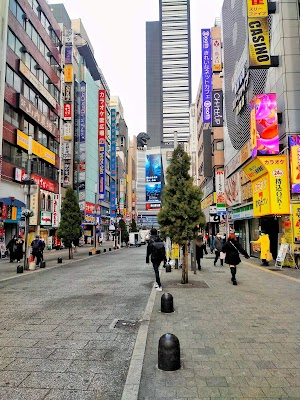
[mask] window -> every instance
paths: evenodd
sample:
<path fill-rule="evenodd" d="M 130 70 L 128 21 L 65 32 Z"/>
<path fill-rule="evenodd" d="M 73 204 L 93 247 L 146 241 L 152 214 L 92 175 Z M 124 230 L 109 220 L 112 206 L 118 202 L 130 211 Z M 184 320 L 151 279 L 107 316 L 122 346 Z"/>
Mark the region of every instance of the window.
<path fill-rule="evenodd" d="M 29 135 L 34 136 L 34 125 L 30 123 L 30 122 L 25 119 L 24 120 L 24 127 L 23 129 L 24 133 L 25 133 Z"/>
<path fill-rule="evenodd" d="M 15 37 L 11 31 L 9 29 L 8 32 L 8 38 L 7 43 L 10 48 L 14 51 L 15 51 Z"/>
<path fill-rule="evenodd" d="M 10 2 L 9 6 L 10 10 L 13 14 L 14 15 L 18 14 L 17 13 L 17 4 L 15 0 L 10 0 Z"/>
<path fill-rule="evenodd" d="M 9 123 L 15 126 L 15 127 L 19 127 L 18 117 L 18 113 L 13 109 L 13 107 L 8 104 L 9 103 L 4 102 L 4 119 Z"/>
<path fill-rule="evenodd" d="M 7 66 L 6 71 L 6 83 L 12 87 L 13 87 L 13 77 L 14 73 L 12 69 L 11 68 Z"/>
<path fill-rule="evenodd" d="M 26 25 L 26 32 L 31 39 L 32 36 L 32 26 L 30 22 L 27 22 Z"/>
<path fill-rule="evenodd" d="M 224 150 L 224 142 L 222 141 L 218 141 L 217 143 L 216 141 L 215 148 L 217 150 Z"/>
<path fill-rule="evenodd" d="M 22 8 L 17 4 L 16 17 L 19 23 L 24 27 L 24 21 L 23 16 L 24 12 Z"/>
<path fill-rule="evenodd" d="M 51 197 L 52 196 L 48 195 L 47 200 L 47 211 L 51 211 L 52 205 Z"/>
<path fill-rule="evenodd" d="M 44 193 L 41 197 L 41 209 L 44 210 L 46 209 L 46 197 Z"/>

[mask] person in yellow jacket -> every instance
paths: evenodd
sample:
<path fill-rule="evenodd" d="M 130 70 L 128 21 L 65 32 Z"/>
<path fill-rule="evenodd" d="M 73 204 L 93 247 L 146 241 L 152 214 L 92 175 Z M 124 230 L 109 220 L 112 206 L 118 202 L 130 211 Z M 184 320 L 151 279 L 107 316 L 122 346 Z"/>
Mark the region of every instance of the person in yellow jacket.
<path fill-rule="evenodd" d="M 260 244 L 261 249 L 260 256 L 262 263 L 263 266 L 269 266 L 269 264 L 267 260 L 267 253 L 270 252 L 270 241 L 269 236 L 264 230 L 263 232 L 262 230 L 261 235 L 258 240 L 254 241 L 251 241 L 251 243 L 256 244 Z"/>

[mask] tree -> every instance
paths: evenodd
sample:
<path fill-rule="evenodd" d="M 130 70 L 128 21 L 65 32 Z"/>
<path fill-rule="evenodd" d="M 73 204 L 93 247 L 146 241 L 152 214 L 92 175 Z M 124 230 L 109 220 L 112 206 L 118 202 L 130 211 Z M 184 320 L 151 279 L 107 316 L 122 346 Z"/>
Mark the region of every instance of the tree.
<path fill-rule="evenodd" d="M 127 242 L 129 237 L 129 235 L 125 221 L 122 219 L 120 219 L 119 224 L 119 228 L 121 228 L 121 242 Z"/>
<path fill-rule="evenodd" d="M 69 248 L 69 259 L 73 258 L 72 246 L 72 242 L 78 240 L 82 234 L 82 230 L 81 226 L 82 222 L 82 217 L 76 195 L 72 188 L 69 187 L 66 192 L 65 198 L 62 204 L 61 211 L 61 219 L 57 234 L 58 237 L 63 239 L 65 246 Z"/>
<path fill-rule="evenodd" d="M 182 279 L 181 281 L 183 284 L 188 283 L 188 242 L 194 238 L 195 232 L 199 226 L 205 226 L 205 219 L 201 209 L 202 192 L 199 187 L 193 185 L 193 180 L 189 174 L 190 164 L 191 160 L 188 154 L 184 150 L 182 146 L 178 146 L 174 151 L 168 168 L 166 172 L 166 184 L 163 189 L 162 196 L 162 207 L 158 215 L 158 221 L 160 225 L 160 231 L 163 236 L 169 236 L 172 241 L 183 247 Z"/>
<path fill-rule="evenodd" d="M 133 217 L 131 225 L 131 232 L 138 232 L 138 231 L 135 219 Z"/>

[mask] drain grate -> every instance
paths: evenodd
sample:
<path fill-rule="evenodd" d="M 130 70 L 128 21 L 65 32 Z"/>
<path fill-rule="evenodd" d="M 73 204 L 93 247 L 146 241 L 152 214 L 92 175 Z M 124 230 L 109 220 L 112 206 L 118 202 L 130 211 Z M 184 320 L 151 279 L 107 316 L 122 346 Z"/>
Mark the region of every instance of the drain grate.
<path fill-rule="evenodd" d="M 114 324 L 113 328 L 116 328 L 128 331 L 135 331 L 139 328 L 140 324 L 140 322 L 139 321 L 123 320 L 116 320 Z"/>
<path fill-rule="evenodd" d="M 221 271 L 215 270 L 217 271 L 213 271 L 213 273 L 225 273 L 225 271 Z"/>
<path fill-rule="evenodd" d="M 205 288 L 209 288 L 208 284 L 204 281 L 198 281 L 190 282 L 186 284 L 181 284 L 178 280 L 174 281 L 167 281 L 164 287 L 167 288 L 186 288 L 184 289 L 193 288 L 201 288 L 199 289 Z"/>

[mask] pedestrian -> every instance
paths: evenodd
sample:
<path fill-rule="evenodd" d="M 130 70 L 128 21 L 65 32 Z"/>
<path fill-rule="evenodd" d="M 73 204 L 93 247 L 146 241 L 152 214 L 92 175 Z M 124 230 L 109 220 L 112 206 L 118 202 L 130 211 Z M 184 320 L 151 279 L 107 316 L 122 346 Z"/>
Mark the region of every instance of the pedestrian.
<path fill-rule="evenodd" d="M 164 243 L 157 233 L 157 229 L 153 228 L 150 231 L 150 238 L 148 242 L 147 249 L 146 259 L 146 263 L 149 264 L 150 260 L 150 254 L 151 256 L 151 260 L 155 274 L 156 282 L 155 286 L 157 290 L 158 291 L 162 291 L 162 287 L 159 274 L 159 268 L 160 264 L 162 261 L 166 262 L 166 253 Z"/>
<path fill-rule="evenodd" d="M 36 266 L 39 266 L 41 261 L 43 260 L 43 254 L 44 246 L 45 246 L 43 241 L 41 241 L 39 235 L 36 235 L 35 239 L 31 242 L 32 254 L 33 256 L 36 260 Z"/>
<path fill-rule="evenodd" d="M 213 254 L 214 246 L 213 247 L 214 238 L 212 234 L 209 235 L 209 240 L 207 241 L 209 241 L 208 245 L 209 243 L 209 249 L 210 247 L 211 254 Z"/>
<path fill-rule="evenodd" d="M 220 258 L 220 262 L 221 266 L 223 266 L 223 264 L 224 260 L 219 257 L 222 250 L 222 247 L 223 243 L 222 238 L 220 233 L 217 233 L 217 234 L 214 239 L 213 243 L 213 247 L 215 252 L 215 255 L 214 266 L 216 266 L 216 264 L 219 258 Z"/>
<path fill-rule="evenodd" d="M 17 240 L 16 235 L 13 235 L 13 236 L 9 242 L 8 241 L 7 247 L 6 247 L 9 252 L 10 258 L 10 263 L 12 263 L 16 258 L 17 247 L 16 240 Z"/>
<path fill-rule="evenodd" d="M 24 242 L 21 235 L 20 234 L 16 240 L 16 243 L 17 247 L 16 254 L 17 262 L 21 262 L 20 261 L 23 257 L 23 246 Z"/>
<path fill-rule="evenodd" d="M 232 277 L 231 278 L 233 285 L 237 285 L 236 276 L 236 268 L 238 264 L 240 264 L 241 260 L 239 254 L 243 254 L 247 259 L 251 257 L 247 253 L 238 241 L 234 233 L 230 233 L 226 242 L 222 247 L 222 252 L 226 254 L 225 258 L 225 262 L 229 265 L 231 272 Z"/>
<path fill-rule="evenodd" d="M 270 252 L 270 242 L 269 235 L 265 232 L 267 231 L 261 231 L 261 234 L 258 240 L 254 241 L 251 241 L 252 244 L 260 244 L 261 249 L 260 256 L 260 257 L 262 261 L 262 266 L 269 266 Z"/>
<path fill-rule="evenodd" d="M 207 252 L 205 244 L 201 235 L 199 235 L 196 239 L 196 258 L 198 269 L 199 270 L 201 270 L 201 259 L 203 259 L 204 251 L 206 255 L 207 253 Z"/>

